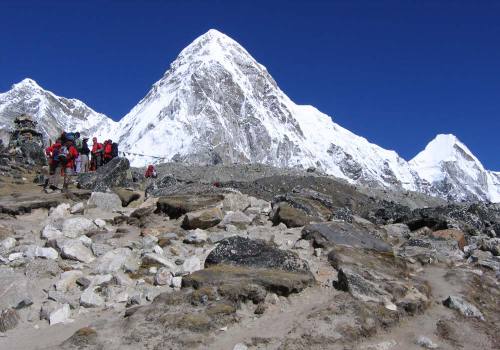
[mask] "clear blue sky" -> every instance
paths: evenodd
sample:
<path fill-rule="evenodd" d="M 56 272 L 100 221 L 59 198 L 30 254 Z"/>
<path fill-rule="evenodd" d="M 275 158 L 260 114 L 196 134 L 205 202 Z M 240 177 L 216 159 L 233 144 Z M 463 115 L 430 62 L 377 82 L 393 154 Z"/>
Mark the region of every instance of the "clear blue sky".
<path fill-rule="evenodd" d="M 214 27 L 238 41 L 261 63 L 265 65 L 283 90 L 297 103 L 313 105 L 333 117 L 336 122 L 386 148 L 393 149 L 409 160 L 438 133 L 454 133 L 491 169 L 500 171 L 500 1 L 312 1 L 235 1 L 159 1 L 103 1 L 0 0 L 0 91 L 7 91 L 13 83 L 30 76 L 44 87 L 62 96 L 80 99 L 96 110 L 117 120 L 127 113 L 147 92 L 153 83 L 160 78 L 180 51 L 199 35 Z"/>

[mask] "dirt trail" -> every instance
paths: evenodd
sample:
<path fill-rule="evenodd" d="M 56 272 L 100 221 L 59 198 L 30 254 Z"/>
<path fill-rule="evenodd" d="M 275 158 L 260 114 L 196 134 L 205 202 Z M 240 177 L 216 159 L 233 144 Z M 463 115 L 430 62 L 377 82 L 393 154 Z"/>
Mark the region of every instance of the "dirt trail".
<path fill-rule="evenodd" d="M 235 344 L 240 343 L 250 343 L 252 338 L 256 337 L 263 338 L 279 338 L 284 339 L 291 330 L 305 319 L 309 314 L 330 304 L 335 295 L 340 293 L 331 288 L 314 287 L 308 289 L 297 295 L 291 296 L 288 304 L 277 305 L 267 311 L 262 317 L 247 319 L 228 328 L 228 330 L 217 334 L 215 341 L 203 349 L 228 349 L 232 350 Z"/>

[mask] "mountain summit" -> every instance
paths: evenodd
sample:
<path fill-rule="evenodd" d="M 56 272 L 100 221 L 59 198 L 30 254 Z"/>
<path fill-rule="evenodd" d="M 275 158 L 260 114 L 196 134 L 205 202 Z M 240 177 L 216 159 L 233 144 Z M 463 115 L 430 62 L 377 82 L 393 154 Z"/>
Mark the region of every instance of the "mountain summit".
<path fill-rule="evenodd" d="M 409 163 L 393 151 L 383 149 L 333 122 L 331 117 L 310 106 L 297 105 L 282 91 L 264 66 L 258 63 L 240 44 L 221 32 L 211 29 L 183 49 L 160 80 L 155 83 L 143 99 L 118 123 L 95 111 L 79 100 L 63 98 L 43 89 L 34 80 L 26 79 L 13 86 L 11 90 L 0 95 L 0 135 L 4 138 L 18 113 L 33 114 L 46 138 L 52 138 L 62 130 L 79 130 L 88 135 L 119 140 L 120 150 L 125 152 L 135 167 L 155 162 L 179 161 L 197 164 L 260 163 L 280 167 L 315 168 L 352 183 L 417 191 L 456 200 L 475 200 L 500 201 L 500 173 L 485 170 L 479 160 L 454 135 L 439 135 Z"/>
<path fill-rule="evenodd" d="M 27 78 L 14 85 L 8 92 L 0 94 L 0 137 L 4 142 L 8 142 L 8 133 L 13 127 L 13 120 L 20 114 L 25 113 L 33 116 L 46 140 L 52 139 L 53 140 L 64 130 L 79 130 L 85 135 L 106 135 L 112 133 L 117 124 L 105 115 L 95 111 L 79 100 L 60 97 L 49 91 L 45 90 L 35 81 L 29 78 Z"/>
<path fill-rule="evenodd" d="M 260 64 L 237 42 L 216 30 L 211 30 L 195 40 L 181 52 L 170 68 L 136 107 L 129 112 L 120 123 L 120 143 L 135 153 L 161 157 L 168 160 L 202 163 L 261 163 L 283 167 L 316 167 L 328 173 L 352 182 L 372 183 L 384 186 L 396 186 L 413 190 L 419 190 L 418 177 L 406 162 L 394 152 L 383 149 L 354 134 L 332 122 L 331 118 L 313 107 L 296 105 L 280 89 L 265 67 Z M 143 165 L 147 158 L 131 155 L 133 165 Z"/>
<path fill-rule="evenodd" d="M 500 174 L 486 170 L 481 163 L 473 154 L 456 136 L 449 134 L 439 134 L 426 147 L 426 148 L 410 161 L 411 165 L 421 178 L 426 180 L 434 186 L 441 196 L 447 197 L 451 199 L 468 200 L 480 199 L 495 202 L 500 202 Z"/>

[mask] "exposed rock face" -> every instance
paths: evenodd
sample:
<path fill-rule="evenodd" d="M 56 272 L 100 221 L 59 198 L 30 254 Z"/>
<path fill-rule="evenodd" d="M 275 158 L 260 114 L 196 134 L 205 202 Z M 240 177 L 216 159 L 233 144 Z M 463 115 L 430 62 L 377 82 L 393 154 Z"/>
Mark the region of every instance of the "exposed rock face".
<path fill-rule="evenodd" d="M 456 296 L 450 296 L 442 302 L 444 305 L 459 312 L 464 316 L 469 317 L 474 317 L 479 319 L 484 320 L 482 313 L 473 305 L 461 298 Z"/>
<path fill-rule="evenodd" d="M 285 224 L 288 228 L 301 227 L 309 224 L 312 218 L 308 216 L 305 212 L 300 209 L 295 208 L 287 203 L 283 202 L 275 206 L 273 210 L 272 216 L 272 220 L 275 225 L 281 223 Z"/>
<path fill-rule="evenodd" d="M 0 311 L 0 332 L 3 333 L 9 330 L 14 328 L 18 325 L 19 321 L 19 316 L 16 310 L 12 309 L 8 309 Z"/>
<path fill-rule="evenodd" d="M 79 174 L 77 180 L 80 188 L 92 190 L 98 192 L 106 192 L 106 190 L 116 187 L 125 186 L 129 180 L 131 182 L 131 175 L 129 171 L 130 164 L 127 158 L 114 158 L 107 164 L 97 169 L 97 171 L 93 172 Z"/>
<path fill-rule="evenodd" d="M 288 251 L 284 251 L 274 247 L 268 243 L 260 240 L 253 240 L 237 236 L 234 236 L 220 241 L 217 246 L 207 257 L 205 261 L 205 267 L 209 267 L 212 265 L 224 264 L 257 268 L 264 268 L 277 269 L 285 271 L 308 273 L 309 268 L 306 262 L 301 259 L 294 253 Z"/>
<path fill-rule="evenodd" d="M 392 247 L 387 243 L 366 231 L 366 230 L 350 224 L 341 222 L 334 222 L 330 223 L 326 223 L 312 224 L 305 227 L 302 232 L 302 238 L 313 240 L 314 244 L 321 247 L 327 247 L 337 245 L 345 245 L 372 250 L 388 254 L 392 254 Z"/>
<path fill-rule="evenodd" d="M 189 212 L 195 211 L 209 207 L 215 206 L 222 201 L 224 197 L 220 195 L 208 195 L 204 196 L 194 195 L 183 195 L 179 196 L 167 196 L 159 198 L 157 205 L 158 210 L 166 214 L 171 218 L 175 219 Z"/>

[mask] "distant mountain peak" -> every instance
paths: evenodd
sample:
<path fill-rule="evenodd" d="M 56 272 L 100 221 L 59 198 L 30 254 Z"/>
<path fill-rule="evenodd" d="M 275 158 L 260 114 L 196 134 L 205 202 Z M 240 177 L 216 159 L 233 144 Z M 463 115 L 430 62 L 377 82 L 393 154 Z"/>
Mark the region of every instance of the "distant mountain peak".
<path fill-rule="evenodd" d="M 42 89 L 40 85 L 34 80 L 30 78 L 26 78 L 17 83 L 12 85 L 12 89 L 20 89 L 29 88 Z"/>

